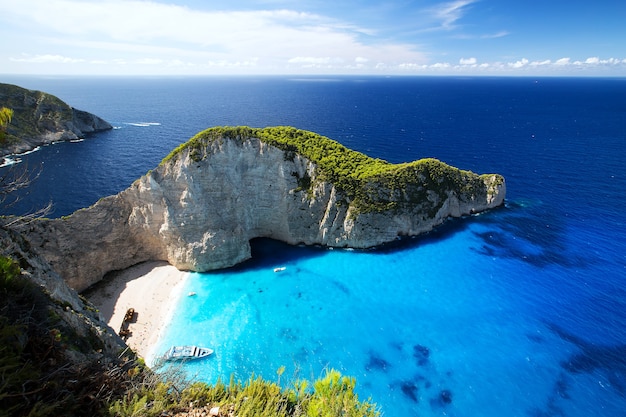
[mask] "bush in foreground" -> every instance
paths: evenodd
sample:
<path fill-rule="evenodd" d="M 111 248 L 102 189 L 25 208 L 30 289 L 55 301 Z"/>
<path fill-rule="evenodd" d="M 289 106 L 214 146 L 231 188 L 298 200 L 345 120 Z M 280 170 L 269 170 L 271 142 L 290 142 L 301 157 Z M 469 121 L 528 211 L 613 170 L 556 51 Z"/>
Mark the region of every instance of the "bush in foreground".
<path fill-rule="evenodd" d="M 380 415 L 376 405 L 368 400 L 361 402 L 354 391 L 355 385 L 354 378 L 342 376 L 337 370 L 327 370 L 324 376 L 314 382 L 311 390 L 308 380 L 297 380 L 291 388 L 283 389 L 276 383 L 252 376 L 245 384 L 231 378 L 228 386 L 220 381 L 213 385 L 199 382 L 193 383 L 184 382 L 180 376 L 174 376 L 170 373 L 165 376 L 150 375 L 150 380 L 127 393 L 125 397 L 112 403 L 109 409 L 112 417 L 153 416 L 191 416 L 202 415 L 251 417 L 258 416 L 294 417 L 298 416 L 317 417 L 332 417 L 336 416 L 355 417 L 375 417 Z"/>

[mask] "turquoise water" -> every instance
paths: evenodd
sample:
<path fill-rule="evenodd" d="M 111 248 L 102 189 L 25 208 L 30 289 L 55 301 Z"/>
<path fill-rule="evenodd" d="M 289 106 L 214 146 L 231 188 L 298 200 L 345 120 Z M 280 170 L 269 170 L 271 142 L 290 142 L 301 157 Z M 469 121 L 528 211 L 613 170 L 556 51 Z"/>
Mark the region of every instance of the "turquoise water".
<path fill-rule="evenodd" d="M 253 373 L 275 381 L 278 368 L 285 365 L 282 381 L 285 386 L 296 378 L 316 379 L 329 367 L 356 378 L 360 398 L 370 397 L 381 406 L 385 416 L 481 415 L 486 416 L 569 415 L 620 415 L 626 407 L 624 395 L 613 384 L 614 372 L 600 367 L 589 372 L 569 372 L 562 366 L 579 350 L 546 321 L 554 309 L 552 293 L 537 276 L 563 274 L 563 269 L 488 254 L 489 238 L 503 232 L 497 224 L 521 209 L 509 207 L 487 214 L 450 222 L 441 231 L 374 251 L 327 250 L 319 248 L 295 248 L 267 240 L 254 242 L 255 259 L 235 269 L 205 274 L 191 274 L 182 293 L 194 292 L 198 295 L 183 298 L 156 352 L 164 351 L 172 344 L 196 344 L 216 349 L 213 357 L 184 365 L 188 375 L 207 382 L 228 379 L 232 372 L 238 380 L 246 380 Z M 544 251 L 529 240 L 508 235 L 517 242 L 517 250 L 536 257 Z M 276 267 L 285 267 L 285 271 L 273 272 Z"/>

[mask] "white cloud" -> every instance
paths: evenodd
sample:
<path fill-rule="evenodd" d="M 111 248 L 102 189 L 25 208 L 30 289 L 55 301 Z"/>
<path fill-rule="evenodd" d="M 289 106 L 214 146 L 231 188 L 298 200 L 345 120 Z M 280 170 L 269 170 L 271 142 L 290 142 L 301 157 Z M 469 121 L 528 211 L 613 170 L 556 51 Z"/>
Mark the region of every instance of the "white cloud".
<path fill-rule="evenodd" d="M 142 65 L 161 65 L 165 62 L 161 59 L 147 58 L 137 59 L 136 63 Z"/>
<path fill-rule="evenodd" d="M 476 0 L 459 0 L 441 4 L 434 8 L 430 9 L 439 20 L 442 29 L 450 30 L 454 28 L 457 21 L 462 18 L 467 9 L 468 6 L 476 2 Z"/>
<path fill-rule="evenodd" d="M 376 44 L 362 42 L 361 37 L 364 33 L 373 34 L 371 30 L 346 22 L 320 15 L 289 10 L 205 11 L 151 1 L 123 0 L 47 0 L 21 0 L 19 6 L 8 6 L 8 2 L 0 1 L 0 16 L 23 25 L 25 33 L 36 36 L 31 29 L 35 27 L 40 34 L 37 40 L 38 46 L 45 44 L 50 49 L 73 50 L 72 54 L 86 61 L 108 61 L 119 59 L 155 67 L 161 62 L 179 61 L 201 66 L 205 63 L 229 63 L 238 67 L 254 65 L 274 70 L 296 65 L 331 65 L 335 67 L 372 67 L 371 62 L 383 62 L 394 66 L 396 62 L 410 61 L 425 62 L 427 58 L 412 45 L 379 40 Z M 25 43 L 23 47 L 27 50 L 31 47 Z"/>
<path fill-rule="evenodd" d="M 479 39 L 477 40 L 495 39 L 504 37 L 510 35 L 510 31 L 500 31 L 495 33 L 479 34 L 472 34 L 464 33 L 458 34 L 454 36 L 455 39 L 474 40 Z"/>
<path fill-rule="evenodd" d="M 581 70 L 600 73 L 610 68 L 614 75 L 626 74 L 626 58 L 603 58 L 591 53 L 588 58 L 532 59 L 525 58 L 497 61 L 486 59 L 488 51 L 481 49 L 481 64 L 468 47 L 466 56 L 449 58 L 449 62 L 435 62 L 422 52 L 417 44 L 404 43 L 376 36 L 376 29 L 360 27 L 357 23 L 322 15 L 283 9 L 275 10 L 220 11 L 208 9 L 196 9 L 148 0 L 20 0 L 19 4 L 9 0 L 0 0 L 0 37 L 8 40 L 0 51 L 0 61 L 5 63 L 0 70 L 8 73 L 177 74 L 325 73 L 420 74 L 546 74 Z M 451 30 L 460 28 L 460 21 L 478 0 L 458 0 L 447 2 L 426 11 L 434 28 Z M 487 35 L 476 34 L 462 39 L 479 42 L 483 39 L 505 37 L 509 32 L 502 31 Z M 449 56 L 449 51 L 437 51 L 440 56 Z M 433 34 L 418 30 L 426 39 Z"/>
<path fill-rule="evenodd" d="M 326 65 L 332 63 L 333 59 L 329 57 L 296 57 L 288 60 L 288 63 L 293 64 L 318 65 Z"/>
<path fill-rule="evenodd" d="M 529 60 L 525 58 L 522 59 L 517 61 L 513 63 L 509 63 L 508 65 L 513 68 L 519 69 L 525 66 L 529 63 Z"/>
<path fill-rule="evenodd" d="M 474 57 L 470 57 L 472 58 L 461 58 L 458 62 L 462 65 L 473 65 L 477 64 L 477 59 Z"/>
<path fill-rule="evenodd" d="M 25 54 L 20 57 L 16 58 L 9 58 L 10 60 L 15 62 L 30 63 L 61 63 L 65 64 L 72 63 L 80 63 L 85 61 L 79 58 L 72 58 L 60 55 L 45 54 L 41 55 L 32 55 Z"/>
<path fill-rule="evenodd" d="M 558 59 L 555 63 L 555 65 L 563 66 L 571 64 L 570 63 L 570 58 L 568 57 L 566 58 L 562 58 Z"/>
<path fill-rule="evenodd" d="M 499 31 L 499 32 L 491 34 L 489 34 L 481 35 L 481 39 L 495 39 L 504 37 L 510 35 L 510 32 L 508 31 Z"/>
<path fill-rule="evenodd" d="M 622 73 L 626 73 L 626 59 L 618 59 L 614 58 L 604 59 L 592 57 L 587 59 L 573 61 L 569 58 L 563 58 L 553 61 L 548 59 L 531 61 L 525 58 L 509 62 L 486 62 L 478 64 L 476 58 L 461 58 L 458 64 L 451 64 L 447 62 L 440 62 L 429 64 L 419 64 L 403 63 L 397 67 L 404 73 L 413 74 L 427 74 L 450 75 L 458 74 L 469 75 L 533 75 L 568 74 L 568 70 L 574 75 L 589 74 L 604 74 L 603 70 L 621 68 Z"/>
<path fill-rule="evenodd" d="M 530 65 L 534 67 L 538 67 L 550 65 L 552 62 L 552 61 L 548 59 L 549 60 L 538 61 L 534 61 L 529 64 Z"/>

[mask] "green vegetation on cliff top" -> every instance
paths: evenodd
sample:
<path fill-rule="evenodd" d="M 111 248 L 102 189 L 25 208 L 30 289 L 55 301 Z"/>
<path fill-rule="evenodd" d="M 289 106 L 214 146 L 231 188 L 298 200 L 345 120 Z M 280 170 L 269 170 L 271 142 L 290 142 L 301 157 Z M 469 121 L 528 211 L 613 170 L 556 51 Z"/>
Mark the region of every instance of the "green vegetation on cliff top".
<path fill-rule="evenodd" d="M 12 121 L 6 128 L 7 140 L 14 143 L 26 138 L 32 138 L 40 136 L 46 129 L 65 120 L 72 121 L 72 108 L 56 96 L 39 91 L 25 89 L 16 85 L 0 83 L 0 105 L 13 110 Z"/>
<path fill-rule="evenodd" d="M 189 157 L 200 162 L 206 155 L 206 148 L 210 143 L 226 139 L 236 140 L 242 142 L 253 137 L 285 151 L 285 158 L 292 159 L 298 154 L 313 162 L 318 168 L 318 178 L 332 183 L 345 192 L 356 208 L 363 212 L 374 211 L 381 211 L 398 208 L 404 203 L 413 204 L 426 201 L 428 191 L 433 191 L 444 201 L 446 192 L 453 191 L 470 199 L 488 194 L 485 179 L 493 174 L 479 175 L 452 167 L 436 159 L 428 158 L 400 164 L 393 164 L 383 160 L 373 158 L 348 148 L 335 141 L 312 132 L 284 126 L 261 128 L 240 127 L 215 127 L 202 131 L 170 153 L 161 163 L 169 161 L 185 150 L 190 149 Z M 503 183 L 504 179 L 496 174 L 496 185 Z"/>

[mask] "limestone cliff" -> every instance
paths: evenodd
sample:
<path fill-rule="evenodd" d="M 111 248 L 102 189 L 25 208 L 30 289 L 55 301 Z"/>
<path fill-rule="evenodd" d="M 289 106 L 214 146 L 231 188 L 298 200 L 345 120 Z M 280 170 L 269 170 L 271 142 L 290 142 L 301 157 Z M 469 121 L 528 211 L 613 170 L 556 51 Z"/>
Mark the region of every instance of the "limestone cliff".
<path fill-rule="evenodd" d="M 60 141 L 81 139 L 90 133 L 112 129 L 111 125 L 102 119 L 90 113 L 73 108 L 55 96 L 39 91 L 29 90 L 13 85 L 0 83 L 0 107 L 6 107 L 12 109 L 14 113 L 11 123 L 7 127 L 7 143 L 0 147 L 0 156 L 25 152 L 33 149 L 38 146 Z"/>
<path fill-rule="evenodd" d="M 90 208 L 80 210 L 63 219 L 36 221 L 23 228 L 32 243 L 73 288 L 80 291 L 99 281 L 106 272 L 125 268 L 146 260 L 164 260 L 183 270 L 205 271 L 232 266 L 250 257 L 249 240 L 258 237 L 267 237 L 293 244 L 317 244 L 332 247 L 368 248 L 405 236 L 416 235 L 429 231 L 449 218 L 475 213 L 499 206 L 503 203 L 506 189 L 504 179 L 497 174 L 481 175 L 459 170 L 433 159 L 397 165 L 374 159 L 350 150 L 331 140 L 309 132 L 286 127 L 258 129 L 240 128 L 215 128 L 202 132 L 174 151 L 154 170 L 148 173 L 119 194 L 102 199 Z"/>

